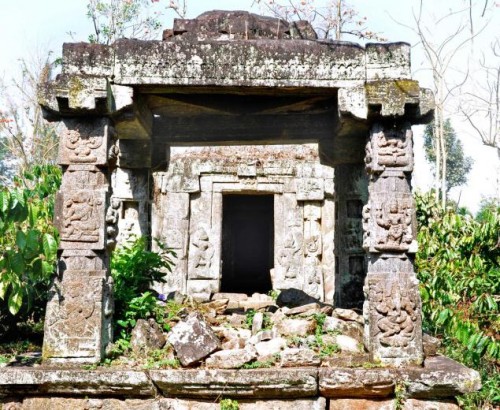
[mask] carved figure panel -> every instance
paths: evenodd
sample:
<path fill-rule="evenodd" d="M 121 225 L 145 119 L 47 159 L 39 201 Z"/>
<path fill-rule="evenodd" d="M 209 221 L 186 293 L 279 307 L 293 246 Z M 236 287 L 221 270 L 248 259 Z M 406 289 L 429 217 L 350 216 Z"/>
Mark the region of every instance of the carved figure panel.
<path fill-rule="evenodd" d="M 369 205 L 364 208 L 363 215 L 364 215 L 363 224 L 366 233 L 365 236 L 364 246 L 371 252 L 384 252 L 388 251 L 405 252 L 412 252 L 416 251 L 415 231 L 414 222 L 414 207 L 413 200 L 410 194 L 400 194 L 390 197 L 380 194 L 373 194 Z"/>
<path fill-rule="evenodd" d="M 44 356 L 51 358 L 63 357 L 89 359 L 100 359 L 100 354 L 103 350 L 101 337 L 103 324 L 104 306 L 110 311 L 108 317 L 112 312 L 112 304 L 104 300 L 105 296 L 109 296 L 109 292 L 105 292 L 105 284 L 104 273 L 98 277 L 82 277 L 82 271 L 79 272 L 80 279 L 75 279 L 76 275 L 69 275 L 71 279 L 60 282 L 52 288 L 47 308 L 45 324 Z"/>
<path fill-rule="evenodd" d="M 330 199 L 325 199 L 322 210 L 322 222 L 321 227 L 322 231 L 323 245 L 321 266 L 324 285 L 324 297 L 326 303 L 333 303 L 335 292 L 335 248 L 334 241 L 335 219 L 335 202 Z"/>
<path fill-rule="evenodd" d="M 205 279 L 213 277 L 211 266 L 214 258 L 214 247 L 207 232 L 206 228 L 200 226 L 196 231 L 191 234 L 189 249 L 189 279 Z"/>
<path fill-rule="evenodd" d="M 107 162 L 108 144 L 110 129 L 107 119 L 89 120 L 78 119 L 80 120 L 65 120 L 61 136 L 59 148 L 59 162 L 61 165 L 82 164 L 105 165 Z"/>
<path fill-rule="evenodd" d="M 365 163 L 369 171 L 378 172 L 384 171 L 387 168 L 396 168 L 402 171 L 411 172 L 413 168 L 412 132 L 409 124 L 401 129 L 386 129 L 379 125 L 375 125 L 372 130 L 371 135 L 366 147 Z"/>
<path fill-rule="evenodd" d="M 121 201 L 117 198 L 112 197 L 106 211 L 105 222 L 106 220 L 106 246 L 112 249 L 116 246 L 117 241 L 118 229 L 118 225 L 119 217 L 121 209 Z"/>
<path fill-rule="evenodd" d="M 369 331 L 374 358 L 383 361 L 398 358 L 418 363 L 422 360 L 421 347 L 421 305 L 417 280 L 413 274 L 401 272 L 396 274 L 387 272 L 375 275 L 369 274 L 367 279 L 368 289 L 368 300 L 370 323 Z"/>
<path fill-rule="evenodd" d="M 104 249 L 105 213 L 106 193 L 101 191 L 79 190 L 80 191 L 59 192 L 57 198 L 56 222 L 59 229 L 61 238 L 60 249 Z"/>
<path fill-rule="evenodd" d="M 302 255 L 303 236 L 298 230 L 292 230 L 287 233 L 282 246 L 277 253 L 277 259 L 280 277 L 286 280 L 296 279 L 300 272 Z"/>

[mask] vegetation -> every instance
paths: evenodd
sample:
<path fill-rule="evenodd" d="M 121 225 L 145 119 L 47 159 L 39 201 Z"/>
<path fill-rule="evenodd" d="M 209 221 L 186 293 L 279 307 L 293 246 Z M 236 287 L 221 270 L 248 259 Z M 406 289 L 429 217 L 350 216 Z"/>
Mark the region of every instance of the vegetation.
<path fill-rule="evenodd" d="M 458 138 L 454 129 L 451 124 L 450 119 L 445 119 L 443 126 L 443 130 L 447 156 L 446 159 L 446 167 L 445 184 L 447 193 L 451 188 L 465 184 L 467 181 L 467 176 L 471 170 L 473 162 L 471 157 L 465 155 L 461 141 Z M 426 126 L 424 134 L 424 146 L 427 161 L 432 164 L 436 164 L 436 153 L 437 141 L 434 135 L 435 125 L 432 123 Z"/>
<path fill-rule="evenodd" d="M 483 388 L 481 392 L 461 398 L 464 408 L 478 408 L 500 404 L 500 337 L 500 317 L 499 313 L 500 295 L 500 208 L 483 210 L 481 223 L 470 216 L 456 213 L 450 208 L 444 208 L 438 204 L 432 194 L 416 194 L 419 229 L 418 237 L 420 249 L 416 257 L 416 267 L 421 283 L 421 292 L 423 308 L 424 326 L 427 332 L 439 336 L 443 341 L 446 354 L 480 371 L 483 378 Z"/>
<path fill-rule="evenodd" d="M 229 399 L 230 398 L 225 398 L 220 401 L 220 410 L 238 410 L 239 408 L 239 404 L 237 400 Z"/>
<path fill-rule="evenodd" d="M 58 234 L 52 223 L 54 210 L 54 195 L 61 183 L 61 170 L 57 167 L 49 165 L 45 166 L 34 166 L 31 170 L 25 171 L 21 177 L 15 179 L 15 186 L 11 188 L 0 187 L 0 270 L 2 274 L 0 278 L 0 316 L 3 329 L 0 329 L 0 334 L 13 331 L 16 323 L 33 316 L 36 321 L 42 318 L 47 299 L 47 292 L 55 267 L 58 244 Z"/>
<path fill-rule="evenodd" d="M 164 276 L 171 271 L 173 263 L 169 256 L 174 254 L 172 250 L 167 249 L 158 241 L 159 252 L 148 251 L 145 237 L 139 237 L 134 241 L 116 249 L 112 256 L 111 263 L 111 273 L 114 283 L 115 312 L 114 316 L 115 326 L 115 333 L 120 335 L 117 343 L 119 350 L 126 350 L 131 333 L 138 319 L 146 319 L 152 317 L 161 325 L 169 325 L 165 320 L 166 309 L 158 304 L 158 294 L 150 288 L 153 282 L 165 282 Z M 174 310 L 179 307 L 171 306 Z"/>

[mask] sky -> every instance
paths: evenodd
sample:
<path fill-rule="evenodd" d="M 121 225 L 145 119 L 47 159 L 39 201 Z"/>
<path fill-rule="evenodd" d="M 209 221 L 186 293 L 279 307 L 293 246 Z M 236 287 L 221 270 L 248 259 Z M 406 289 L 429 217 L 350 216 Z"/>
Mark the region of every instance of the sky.
<path fill-rule="evenodd" d="M 76 41 L 86 41 L 92 30 L 91 23 L 86 15 L 86 0 L 25 0 L 19 3 L 5 0 L 0 0 L 0 78 L 7 82 L 19 73 L 19 58 L 29 58 L 50 49 L 55 57 L 60 54 L 62 43 Z M 480 140 L 460 117 L 454 116 L 452 122 L 460 137 L 467 155 L 472 156 L 474 163 L 467 186 L 452 189 L 451 197 L 474 212 L 478 209 L 480 200 L 484 197 L 491 197 L 495 195 L 497 158 L 495 150 L 482 145 Z M 412 25 L 412 13 L 418 5 L 418 0 L 351 0 L 350 2 L 362 15 L 367 17 L 368 26 L 373 31 L 379 32 L 390 41 L 406 41 L 413 45 L 417 44 L 418 40 L 410 30 L 402 25 Z M 423 127 L 414 127 L 415 145 L 415 165 L 413 185 L 423 190 L 428 190 L 432 183 L 431 167 L 424 158 L 422 133 Z M 218 0 L 214 2 L 207 0 L 188 0 L 188 17 L 192 18 L 210 9 L 249 10 L 254 0 Z M 488 27 L 474 40 L 474 52 L 479 54 L 487 49 L 493 37 L 498 37 L 498 27 L 500 27 L 500 7 L 496 7 L 490 14 Z M 423 55 L 416 46 L 412 51 L 412 65 L 414 76 L 423 87 L 432 88 L 432 82 L 428 72 L 422 69 Z M 429 19 L 446 13 L 451 8 L 465 0 L 425 0 L 433 9 L 428 15 Z M 431 38 L 446 37 L 452 28 L 451 22 L 443 21 L 433 26 Z M 172 27 L 173 13 L 162 16 L 164 28 Z M 477 17 L 477 28 L 488 20 Z M 454 64 L 459 67 L 463 64 L 459 58 Z M 160 0 L 157 4 L 165 4 L 170 0 Z M 253 11 L 260 11 L 254 7 Z"/>

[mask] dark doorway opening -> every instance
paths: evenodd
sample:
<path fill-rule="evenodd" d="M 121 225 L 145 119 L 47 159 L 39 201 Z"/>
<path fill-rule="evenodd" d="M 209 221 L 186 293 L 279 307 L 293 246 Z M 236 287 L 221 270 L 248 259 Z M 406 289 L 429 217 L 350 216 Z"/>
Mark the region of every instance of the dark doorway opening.
<path fill-rule="evenodd" d="M 223 195 L 222 253 L 222 272 L 221 291 L 224 292 L 252 294 L 256 292 L 261 293 L 268 293 L 272 288 L 270 270 L 273 266 L 274 250 L 274 204 L 273 195 Z"/>

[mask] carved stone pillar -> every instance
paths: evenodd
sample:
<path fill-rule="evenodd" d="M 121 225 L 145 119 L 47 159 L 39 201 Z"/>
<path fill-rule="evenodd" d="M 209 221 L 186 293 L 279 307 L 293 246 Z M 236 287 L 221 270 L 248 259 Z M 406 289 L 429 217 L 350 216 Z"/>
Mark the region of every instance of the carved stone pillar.
<path fill-rule="evenodd" d="M 374 124 L 366 148 L 366 169 L 369 175 L 369 199 L 367 205 L 363 208 L 364 248 L 368 253 L 368 270 L 364 288 L 365 296 L 364 312 L 367 324 L 365 331 L 370 345 L 370 352 L 372 360 L 392 365 L 421 364 L 423 359 L 422 347 L 421 304 L 416 276 L 413 267 L 413 255 L 416 251 L 416 230 L 415 209 L 410 182 L 413 164 L 412 133 L 409 122 L 392 125 Z"/>
<path fill-rule="evenodd" d="M 109 185 L 108 181 L 107 158 L 109 135 L 111 130 L 108 120 L 103 118 L 88 118 L 84 119 L 64 119 L 59 148 L 59 162 L 63 167 L 63 182 L 56 201 L 56 224 L 60 233 L 60 254 L 58 271 L 51 290 L 46 315 L 43 354 L 44 359 L 54 362 L 67 362 L 88 363 L 99 362 L 103 356 L 105 348 L 112 338 L 111 321 L 113 308 L 112 303 L 112 285 L 108 269 L 108 257 L 106 249 L 105 217 Z"/>

